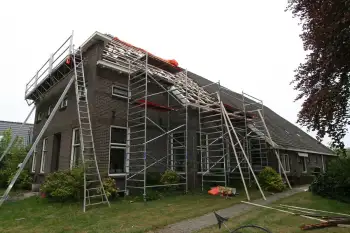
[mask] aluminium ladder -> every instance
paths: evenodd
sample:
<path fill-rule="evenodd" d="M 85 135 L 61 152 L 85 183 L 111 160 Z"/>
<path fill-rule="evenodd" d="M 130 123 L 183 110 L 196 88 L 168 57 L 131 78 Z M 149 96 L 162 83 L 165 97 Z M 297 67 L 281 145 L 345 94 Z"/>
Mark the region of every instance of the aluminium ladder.
<path fill-rule="evenodd" d="M 100 204 L 107 204 L 110 206 L 107 196 L 104 189 L 98 166 L 97 162 L 92 131 L 91 122 L 88 103 L 86 83 L 84 75 L 83 59 L 81 50 L 80 49 L 73 53 L 73 57 L 75 77 L 75 90 L 76 94 L 78 115 L 80 127 L 80 132 L 81 154 L 84 170 L 84 202 L 83 207 L 84 213 L 87 206 L 95 205 Z"/>

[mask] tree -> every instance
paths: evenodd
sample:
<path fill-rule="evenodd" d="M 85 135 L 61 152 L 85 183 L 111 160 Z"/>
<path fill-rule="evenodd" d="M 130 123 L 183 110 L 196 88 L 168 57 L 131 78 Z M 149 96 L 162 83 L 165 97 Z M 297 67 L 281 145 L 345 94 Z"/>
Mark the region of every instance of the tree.
<path fill-rule="evenodd" d="M 292 82 L 295 90 L 300 91 L 295 100 L 303 100 L 302 108 L 298 114 L 298 122 L 309 130 L 316 131 L 318 140 L 322 140 L 327 133 L 332 139 L 332 146 L 340 148 L 344 147 L 342 140 L 347 132 L 347 127 L 350 123 L 350 36 L 350 0 L 289 0 L 287 10 L 291 11 L 294 17 L 298 17 L 302 26 L 302 32 L 300 36 L 304 44 L 304 48 L 308 53 L 305 62 L 300 64 L 295 71 L 295 77 Z"/>
<path fill-rule="evenodd" d="M 6 188 L 9 183 L 16 172 L 20 163 L 22 163 L 24 158 L 28 151 L 28 149 L 24 146 L 23 142 L 23 138 L 19 137 L 15 141 L 10 150 L 1 162 L 0 165 L 0 188 Z M 32 181 L 28 168 L 25 168 L 22 172 L 16 183 L 14 188 L 20 188 L 29 189 Z M 2 139 L 0 142 L 0 155 L 1 155 L 10 142 L 12 137 L 11 129 L 9 129 L 5 131 L 4 130 Z"/>

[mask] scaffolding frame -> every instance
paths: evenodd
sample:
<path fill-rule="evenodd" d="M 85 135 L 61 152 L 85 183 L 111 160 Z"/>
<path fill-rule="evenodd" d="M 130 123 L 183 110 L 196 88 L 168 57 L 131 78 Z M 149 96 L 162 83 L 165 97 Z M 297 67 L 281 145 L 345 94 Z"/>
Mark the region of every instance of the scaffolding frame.
<path fill-rule="evenodd" d="M 222 110 L 221 112 L 220 97 L 220 81 L 216 83 L 211 83 L 201 87 L 198 91 L 198 112 L 199 130 L 197 142 L 200 145 L 196 145 L 197 151 L 199 150 L 200 156 L 200 160 L 199 164 L 201 177 L 202 190 L 203 192 L 206 185 L 221 185 L 228 186 L 227 171 L 227 159 L 228 161 L 225 145 L 224 124 Z M 200 100 L 201 100 L 202 91 L 209 88 L 216 89 L 209 94 L 214 97 L 215 103 L 208 105 L 202 105 Z"/>
<path fill-rule="evenodd" d="M 150 188 L 172 186 L 184 186 L 185 192 L 189 189 L 187 180 L 188 174 L 188 161 L 187 151 L 188 137 L 187 132 L 188 112 L 187 114 L 188 106 L 187 102 L 182 103 L 181 99 L 175 97 L 174 93 L 177 89 L 165 87 L 150 71 L 148 61 L 149 55 L 147 52 L 145 56 L 129 61 L 128 80 L 128 90 L 129 96 L 128 100 L 127 121 L 128 134 L 127 141 L 126 170 L 127 175 L 125 179 L 125 188 L 127 195 L 130 189 L 142 189 L 145 202 L 147 199 L 147 189 Z M 147 184 L 147 176 L 148 170 L 157 165 L 163 165 L 164 170 L 172 170 L 176 172 L 180 178 L 179 182 L 171 184 L 151 185 Z M 154 121 L 149 111 L 148 103 L 150 98 L 154 98 L 165 94 L 167 97 L 167 107 L 169 110 L 166 116 L 168 118 L 166 129 Z M 154 158 L 148 148 L 149 143 L 166 136 L 167 142 L 167 150 L 166 155 L 158 159 Z M 171 114 L 170 110 L 176 106 L 170 106 L 170 98 L 174 99 L 177 103 L 177 121 L 180 117 L 182 121 L 175 125 L 171 125 Z M 156 136 L 149 136 L 147 132 L 153 126 L 161 132 Z M 153 84 L 163 91 L 155 93 L 149 92 L 149 85 Z M 186 87 L 183 99 L 187 99 L 188 93 Z M 187 87 L 187 71 L 184 71 L 186 85 Z M 166 164 L 161 162 L 166 159 Z M 152 163 L 149 158 L 155 160 Z"/>

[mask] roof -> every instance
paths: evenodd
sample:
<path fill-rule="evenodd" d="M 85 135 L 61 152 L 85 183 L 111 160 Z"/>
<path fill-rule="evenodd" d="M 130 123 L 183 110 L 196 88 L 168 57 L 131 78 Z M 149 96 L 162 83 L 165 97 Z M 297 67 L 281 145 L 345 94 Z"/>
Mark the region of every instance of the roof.
<path fill-rule="evenodd" d="M 120 40 L 111 35 L 95 32 L 80 46 L 83 51 L 87 50 L 93 44 L 103 41 L 105 46 L 103 51 L 102 60 L 97 61 L 97 64 L 121 71 L 135 73 L 143 67 L 144 59 L 146 55 L 157 60 L 153 64 L 149 64 L 148 67 L 150 74 L 154 75 L 163 80 L 177 86 L 177 95 L 185 95 L 187 85 L 187 101 L 193 105 L 210 106 L 217 103 L 217 99 L 210 94 L 218 90 L 218 85 L 200 76 L 190 72 L 187 73 L 188 80 L 184 71 L 175 73 L 173 69 L 164 70 L 164 64 L 168 63 L 144 50 Z M 277 114 L 269 108 L 264 105 L 264 118 L 268 129 L 274 142 L 278 144 L 279 148 L 284 149 L 310 153 L 314 153 L 334 155 L 333 151 L 328 148 L 310 136 L 298 127 Z M 241 111 L 243 110 L 242 99 L 242 95 L 228 89 L 230 96 L 221 96 L 224 103 L 228 104 Z M 239 113 L 232 116 L 239 119 Z M 129 67 L 129 61 L 133 64 Z M 206 88 L 201 87 L 206 86 Z"/>
<path fill-rule="evenodd" d="M 23 125 L 22 129 L 20 130 L 22 123 L 18 122 L 4 121 L 0 121 L 0 135 L 5 131 L 11 128 L 13 134 L 16 134 L 24 139 L 24 144 L 27 145 L 31 143 L 32 134 L 33 130 L 33 124 L 27 124 Z"/>
<path fill-rule="evenodd" d="M 304 152 L 309 153 L 313 153 L 329 155 L 334 155 L 333 151 L 315 139 L 298 127 L 285 119 L 266 106 L 264 104 L 264 119 L 267 127 L 271 135 L 272 140 L 282 149 Z M 243 109 L 242 98 L 242 94 L 237 93 L 233 91 L 227 89 L 227 90 L 231 96 L 223 95 L 220 97 L 225 104 L 229 104 L 239 109 Z M 213 82 L 191 72 L 188 72 L 188 76 L 196 82 L 201 86 L 212 84 Z M 205 89 L 212 89 L 213 92 L 216 91 L 218 87 L 214 85 L 210 85 Z"/>

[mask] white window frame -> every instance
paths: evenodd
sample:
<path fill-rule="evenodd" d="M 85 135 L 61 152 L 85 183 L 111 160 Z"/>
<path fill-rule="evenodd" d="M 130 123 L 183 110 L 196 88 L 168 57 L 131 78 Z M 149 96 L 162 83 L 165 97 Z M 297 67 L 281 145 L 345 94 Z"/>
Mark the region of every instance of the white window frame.
<path fill-rule="evenodd" d="M 119 98 L 128 99 L 130 96 L 130 92 L 129 92 L 127 87 L 120 85 L 112 85 L 111 92 L 112 90 L 112 96 L 119 97 Z M 120 89 L 121 90 L 126 91 L 127 95 L 127 96 L 116 94 L 114 94 L 114 88 Z"/>
<path fill-rule="evenodd" d="M 50 116 L 52 112 L 52 108 L 51 104 L 48 108 L 47 116 Z"/>
<path fill-rule="evenodd" d="M 205 145 L 197 145 L 197 151 L 198 149 L 200 153 L 200 157 L 201 169 L 198 173 L 203 173 L 209 171 L 210 167 L 209 161 L 210 163 L 209 156 L 209 144 L 208 135 L 202 132 L 201 135 L 198 131 L 197 134 L 200 137 L 204 135 L 205 135 L 205 141 L 206 141 Z M 202 167 L 204 158 L 202 157 L 203 153 L 202 154 L 202 149 L 204 149 L 205 150 L 207 155 L 206 158 L 206 163 Z M 199 140 L 200 144 L 201 142 L 201 138 Z"/>
<path fill-rule="evenodd" d="M 73 169 L 73 167 L 75 164 L 76 160 L 74 152 L 76 147 L 79 147 L 80 149 L 79 153 L 81 153 L 81 142 L 79 128 L 73 128 L 72 134 L 71 151 L 70 165 L 70 169 Z M 79 137 L 79 143 L 75 143 L 75 138 L 78 133 Z"/>
<path fill-rule="evenodd" d="M 47 151 L 48 137 L 47 137 L 43 139 L 42 147 L 41 160 L 40 169 L 40 173 L 44 173 L 45 171 L 45 163 L 48 150 Z"/>
<path fill-rule="evenodd" d="M 36 162 L 37 154 L 37 150 L 35 147 L 33 154 L 32 162 L 31 171 L 32 172 L 34 173 L 36 169 Z"/>
<path fill-rule="evenodd" d="M 321 155 L 322 167 L 323 172 L 325 172 L 325 168 L 324 159 L 323 155 Z"/>
<path fill-rule="evenodd" d="M 307 161 L 308 157 L 301 157 L 302 167 L 302 173 L 307 173 L 307 166 L 308 162 Z M 304 171 L 304 167 L 305 165 L 305 169 Z"/>
<path fill-rule="evenodd" d="M 130 155 L 129 150 L 130 152 L 130 147 L 128 146 L 130 143 L 130 129 L 126 127 L 112 125 L 110 126 L 109 143 L 109 147 L 108 166 L 108 176 L 113 177 L 126 176 L 129 172 L 129 161 Z M 110 163 L 111 149 L 124 149 L 125 151 L 125 163 L 124 161 L 125 167 L 125 173 L 110 173 Z M 113 128 L 125 129 L 126 131 L 126 143 L 111 143 L 112 129 Z"/>
<path fill-rule="evenodd" d="M 68 98 L 69 97 L 65 96 L 60 105 L 60 109 L 62 109 L 68 106 Z"/>
<path fill-rule="evenodd" d="M 38 112 L 36 121 L 38 122 L 42 120 L 42 112 Z"/>
<path fill-rule="evenodd" d="M 281 160 L 284 169 L 286 173 L 289 173 L 291 169 L 290 159 L 289 154 L 282 154 L 282 162 Z M 287 165 L 289 166 L 286 166 Z"/>

